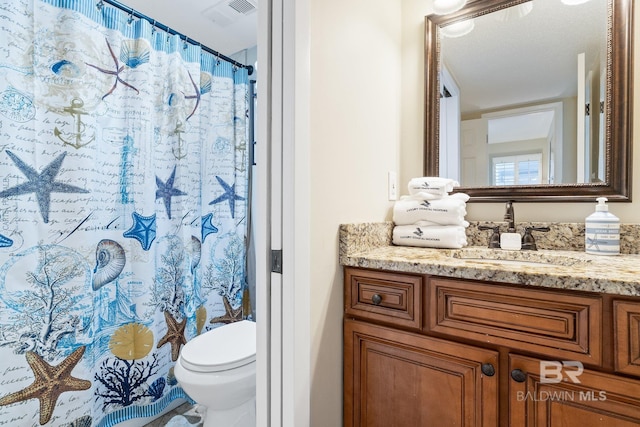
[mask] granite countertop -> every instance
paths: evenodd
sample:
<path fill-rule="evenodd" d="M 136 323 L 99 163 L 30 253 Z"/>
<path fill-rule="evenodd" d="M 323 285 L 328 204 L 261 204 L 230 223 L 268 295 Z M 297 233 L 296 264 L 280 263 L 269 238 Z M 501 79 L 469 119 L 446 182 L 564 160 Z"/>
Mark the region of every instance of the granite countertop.
<path fill-rule="evenodd" d="M 640 296 L 640 254 L 629 254 L 614 256 L 589 255 L 583 252 L 562 250 L 512 251 L 482 247 L 469 247 L 461 249 L 436 249 L 396 246 L 391 245 L 389 223 L 342 225 L 340 231 L 340 263 L 344 266 L 352 266 L 393 271 L 489 281 L 503 283 L 546 287 L 633 296 Z"/>

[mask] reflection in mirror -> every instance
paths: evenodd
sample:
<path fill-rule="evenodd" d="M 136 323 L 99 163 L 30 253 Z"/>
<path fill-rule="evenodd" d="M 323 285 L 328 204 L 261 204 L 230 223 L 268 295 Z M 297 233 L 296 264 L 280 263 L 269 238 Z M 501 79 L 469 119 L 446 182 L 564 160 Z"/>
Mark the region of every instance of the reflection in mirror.
<path fill-rule="evenodd" d="M 461 182 L 464 191 L 479 199 L 504 198 L 504 194 L 516 195 L 516 199 L 561 200 L 583 198 L 592 201 L 595 194 L 605 194 L 621 200 L 629 200 L 630 88 L 630 24 L 629 9 L 631 0 L 617 0 L 610 7 L 605 0 L 591 0 L 578 5 L 568 5 L 559 0 L 510 1 L 477 0 L 456 13 L 446 16 L 430 15 L 426 21 L 426 63 L 427 87 L 425 147 L 425 174 L 453 178 Z"/>

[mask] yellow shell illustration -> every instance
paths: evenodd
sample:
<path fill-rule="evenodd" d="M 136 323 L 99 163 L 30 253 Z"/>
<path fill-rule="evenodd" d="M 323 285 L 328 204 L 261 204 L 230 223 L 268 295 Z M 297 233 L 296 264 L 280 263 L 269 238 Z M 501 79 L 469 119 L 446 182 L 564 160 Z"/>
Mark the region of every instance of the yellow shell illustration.
<path fill-rule="evenodd" d="M 118 328 L 113 334 L 109 343 L 109 347 L 112 353 L 117 357 L 124 360 L 134 360 L 141 359 L 148 355 L 152 348 L 154 339 L 152 331 L 144 325 L 135 322 L 126 324 Z"/>
<path fill-rule="evenodd" d="M 204 306 L 200 306 L 196 311 L 196 320 L 197 336 L 201 333 L 206 321 L 207 314 L 206 309 Z"/>

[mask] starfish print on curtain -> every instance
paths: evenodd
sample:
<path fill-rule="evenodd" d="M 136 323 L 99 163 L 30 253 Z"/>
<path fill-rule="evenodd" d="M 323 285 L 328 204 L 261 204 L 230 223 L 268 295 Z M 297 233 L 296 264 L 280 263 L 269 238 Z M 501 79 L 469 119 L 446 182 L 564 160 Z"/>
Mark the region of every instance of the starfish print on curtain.
<path fill-rule="evenodd" d="M 185 121 L 188 121 L 195 113 L 201 101 L 201 92 L 198 86 L 194 81 L 192 76 L 190 72 L 188 72 L 189 77 L 195 92 L 195 95 L 184 95 L 185 99 L 196 99 L 196 102 L 194 107 L 192 111 L 187 117 Z"/>
<path fill-rule="evenodd" d="M 217 204 L 226 200 L 228 201 L 232 218 L 236 217 L 235 216 L 235 202 L 238 200 L 245 200 L 244 197 L 237 195 L 235 191 L 235 183 L 231 186 L 228 184 L 218 176 L 215 177 L 224 190 L 224 194 L 218 197 L 209 203 L 209 205 Z"/>
<path fill-rule="evenodd" d="M 31 193 L 35 193 L 41 215 L 45 223 L 49 223 L 50 204 L 51 192 L 66 193 L 90 193 L 87 190 L 74 186 L 60 182 L 56 182 L 55 178 L 59 171 L 67 153 L 63 153 L 57 157 L 39 173 L 10 151 L 6 150 L 7 155 L 11 158 L 14 163 L 27 178 L 27 182 L 15 186 L 4 191 L 0 192 L 0 198 L 4 198 Z"/>
<path fill-rule="evenodd" d="M 139 425 L 143 418 L 153 419 L 178 400 L 189 398 L 174 376 L 174 366 L 185 343 L 214 326 L 208 320 L 225 314 L 224 295 L 234 307 L 240 304 L 239 291 L 245 283 L 248 186 L 249 78 L 247 69 L 211 54 L 208 49 L 164 31 L 161 26 L 110 3 L 93 0 L 5 1 L 0 9 L 0 37 L 6 54 L 0 66 L 0 125 L 4 138 L 0 153 L 0 358 L 9 369 L 0 368 L 0 427 L 18 426 L 40 427 L 39 419 L 50 427 Z M 219 287 L 234 287 L 222 295 Z"/>
<path fill-rule="evenodd" d="M 85 351 L 85 347 L 83 346 L 78 348 L 69 356 L 56 366 L 51 366 L 36 353 L 30 351 L 26 353 L 26 359 L 33 372 L 35 379 L 31 385 L 22 390 L 5 396 L 0 399 L 0 405 L 7 405 L 26 400 L 37 398 L 40 402 L 40 414 L 39 421 L 41 425 L 48 423 L 52 416 L 59 396 L 66 392 L 88 390 L 91 386 L 91 381 L 79 379 L 71 376 L 71 372 L 81 359 Z"/>
<path fill-rule="evenodd" d="M 9 247 L 11 247 L 13 244 L 13 240 L 5 236 L 1 235 L 0 236 L 0 248 Z"/>
<path fill-rule="evenodd" d="M 139 241 L 142 247 L 142 249 L 146 251 L 150 249 L 152 243 L 156 237 L 156 214 L 146 217 L 134 212 L 132 214 L 134 222 L 130 229 L 123 233 L 123 237 L 133 238 Z"/>
<path fill-rule="evenodd" d="M 105 74 L 115 76 L 115 80 L 113 85 L 111 89 L 102 97 L 102 101 L 103 100 L 114 92 L 119 82 L 125 86 L 136 91 L 136 94 L 139 94 L 139 90 L 132 85 L 126 82 L 120 77 L 120 73 L 125 69 L 125 65 L 120 66 L 118 59 L 115 54 L 108 40 L 106 38 L 105 40 L 111 56 L 113 58 L 115 65 L 115 71 L 104 69 L 95 65 L 86 63 L 86 65 L 95 69 Z"/>
<path fill-rule="evenodd" d="M 169 312 L 165 311 L 164 315 L 167 326 L 167 332 L 160 340 L 157 345 L 157 348 L 160 348 L 169 342 L 171 346 L 171 357 L 172 361 L 176 361 L 178 358 L 181 346 L 187 343 L 184 334 L 187 320 L 185 318 L 180 322 L 173 318 Z"/>
<path fill-rule="evenodd" d="M 203 244 L 207 236 L 213 233 L 216 233 L 220 230 L 212 224 L 213 213 L 209 213 L 201 218 L 201 241 Z"/>
<path fill-rule="evenodd" d="M 225 309 L 225 314 L 221 316 L 211 319 L 209 322 L 213 324 L 218 323 L 224 323 L 226 324 L 236 322 L 242 320 L 242 305 L 234 310 L 231 304 L 226 296 L 223 296 L 223 302 Z"/>
<path fill-rule="evenodd" d="M 183 196 L 187 194 L 178 189 L 174 188 L 174 183 L 176 171 L 176 166 L 174 166 L 173 170 L 170 176 L 165 183 L 160 178 L 156 176 L 156 184 L 158 188 L 156 191 L 156 200 L 162 198 L 164 202 L 166 212 L 169 219 L 171 219 L 171 198 L 175 196 Z"/>

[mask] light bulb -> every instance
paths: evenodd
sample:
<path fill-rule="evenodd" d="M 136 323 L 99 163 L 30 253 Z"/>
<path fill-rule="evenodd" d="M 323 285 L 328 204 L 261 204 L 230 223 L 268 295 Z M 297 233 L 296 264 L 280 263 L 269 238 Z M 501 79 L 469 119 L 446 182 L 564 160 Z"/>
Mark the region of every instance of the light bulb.
<path fill-rule="evenodd" d="M 475 25 L 473 19 L 469 19 L 467 20 L 461 21 L 441 28 L 440 31 L 442 35 L 446 37 L 453 38 L 460 37 L 470 33 L 474 29 Z"/>
<path fill-rule="evenodd" d="M 433 10 L 435 14 L 441 15 L 445 15 L 460 10 L 465 4 L 467 0 L 434 0 L 433 5 Z"/>

